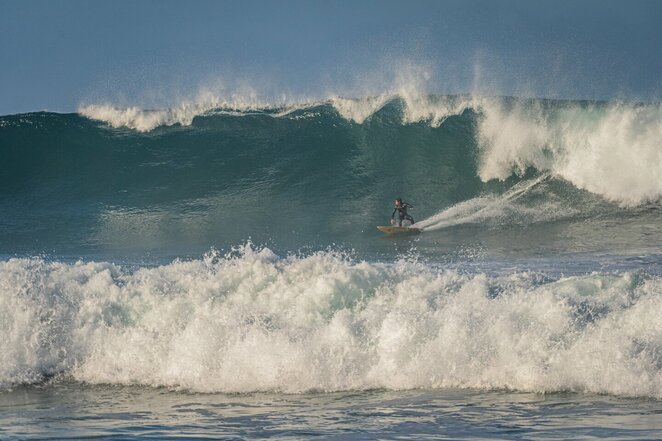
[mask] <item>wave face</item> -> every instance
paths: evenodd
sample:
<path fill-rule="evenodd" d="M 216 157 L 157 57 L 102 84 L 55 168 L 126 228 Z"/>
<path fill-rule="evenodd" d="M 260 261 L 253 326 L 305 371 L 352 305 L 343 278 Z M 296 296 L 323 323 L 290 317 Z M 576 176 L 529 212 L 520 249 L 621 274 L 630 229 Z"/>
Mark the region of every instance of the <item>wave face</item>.
<path fill-rule="evenodd" d="M 511 226 L 537 228 L 539 239 L 562 229 L 546 243 L 588 248 L 645 247 L 660 230 L 659 211 L 662 194 L 662 111 L 659 104 L 638 104 L 403 94 L 357 99 L 336 98 L 316 103 L 293 103 L 275 107 L 262 103 L 206 98 L 165 110 L 122 109 L 104 105 L 84 106 L 78 114 L 37 113 L 0 117 L 0 210 L 0 254 L 47 253 L 82 255 L 131 252 L 181 255 L 182 250 L 200 253 L 212 246 L 226 247 L 251 239 L 287 250 L 310 246 L 348 245 L 356 249 L 376 248 L 374 226 L 389 221 L 392 199 L 399 195 L 415 205 L 414 216 L 427 231 L 455 228 L 454 235 L 471 237 Z M 422 245 L 445 240 L 438 234 L 420 238 Z M 610 235 L 596 235 L 596 223 L 612 228 Z"/>
<path fill-rule="evenodd" d="M 552 279 L 522 272 L 496 277 L 436 269 L 410 260 L 387 264 L 356 262 L 329 251 L 302 257 L 280 258 L 268 249 L 256 249 L 248 245 L 227 256 L 210 253 L 203 259 L 129 271 L 112 263 L 51 263 L 38 259 L 12 259 L 0 263 L 0 325 L 3 338 L 0 342 L 0 388 L 42 381 L 46 376 L 61 375 L 82 382 L 163 386 L 199 391 L 245 392 L 262 391 L 290 392 L 453 387 L 504 389 L 544 392 L 573 391 L 662 398 L 662 324 L 658 318 L 662 305 L 662 279 L 631 272 Z"/>

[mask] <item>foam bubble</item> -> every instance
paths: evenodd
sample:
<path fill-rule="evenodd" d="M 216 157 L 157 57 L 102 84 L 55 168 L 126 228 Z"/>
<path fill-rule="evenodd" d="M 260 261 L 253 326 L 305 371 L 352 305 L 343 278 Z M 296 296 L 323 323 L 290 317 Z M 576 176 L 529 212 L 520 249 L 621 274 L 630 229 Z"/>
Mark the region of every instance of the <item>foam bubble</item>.
<path fill-rule="evenodd" d="M 630 273 L 563 278 L 541 285 L 538 277 L 524 273 L 500 277 L 463 274 L 409 261 L 386 264 L 355 262 L 329 252 L 303 257 L 280 258 L 268 250 L 245 247 L 234 255 L 222 257 L 212 253 L 202 259 L 128 271 L 112 263 L 62 263 L 31 259 L 12 259 L 0 263 L 0 329 L 0 386 L 5 387 L 38 381 L 45 375 L 62 373 L 80 382 L 163 386 L 207 392 L 283 391 L 287 392 L 454 387 L 473 388 L 502 388 L 542 392 L 567 390 L 662 398 L 662 324 L 660 320 L 662 280 Z"/>

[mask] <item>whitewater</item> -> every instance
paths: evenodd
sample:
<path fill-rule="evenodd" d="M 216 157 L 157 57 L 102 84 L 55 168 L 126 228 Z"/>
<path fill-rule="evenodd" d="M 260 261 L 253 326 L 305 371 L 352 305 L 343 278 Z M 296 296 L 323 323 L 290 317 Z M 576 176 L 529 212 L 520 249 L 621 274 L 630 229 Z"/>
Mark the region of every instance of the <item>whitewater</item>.
<path fill-rule="evenodd" d="M 0 384 L 5 389 L 22 383 L 43 381 L 43 376 L 64 375 L 88 383 L 165 386 L 203 392 L 324 392 L 374 389 L 461 388 L 507 389 L 538 392 L 576 391 L 662 398 L 660 295 L 662 279 L 631 271 L 618 275 L 590 275 L 549 279 L 539 274 L 518 273 L 496 277 L 432 268 L 411 260 L 381 265 L 355 261 L 330 253 L 281 258 L 266 248 L 257 250 L 247 245 L 232 255 L 209 254 L 203 259 L 129 271 L 108 263 L 53 263 L 32 259 L 11 259 L 0 266 L 3 354 Z"/>
<path fill-rule="evenodd" d="M 619 436 L 596 429 L 602 416 L 625 428 L 620 436 L 656 439 L 661 429 L 655 420 L 662 398 L 662 109 L 660 103 L 560 100 L 472 95 L 430 95 L 413 86 L 359 97 L 337 96 L 269 101 L 250 94 L 221 96 L 206 93 L 165 108 L 122 107 L 106 102 L 82 104 L 76 114 L 42 112 L 0 116 L 0 399 L 12 412 L 2 421 L 11 435 L 41 439 L 51 432 L 25 429 L 23 413 L 39 416 L 39 402 L 55 402 L 59 437 L 123 436 L 112 424 L 94 423 L 99 415 L 147 415 L 155 421 L 145 436 L 201 435 L 220 420 L 238 422 L 216 429 L 218 436 L 306 438 L 311 426 L 319 436 L 342 437 L 344 428 L 324 429 L 326 418 L 351 419 L 346 429 L 379 436 L 413 437 L 410 425 L 388 415 L 409 415 L 423 438 L 436 438 L 442 426 L 457 438 L 522 436 L 557 439 L 568 420 L 585 436 Z M 411 203 L 420 235 L 387 237 L 374 228 L 389 222 L 395 196 Z M 530 422 L 543 414 L 550 426 Z M 644 424 L 633 415 L 647 415 L 653 420 Z"/>

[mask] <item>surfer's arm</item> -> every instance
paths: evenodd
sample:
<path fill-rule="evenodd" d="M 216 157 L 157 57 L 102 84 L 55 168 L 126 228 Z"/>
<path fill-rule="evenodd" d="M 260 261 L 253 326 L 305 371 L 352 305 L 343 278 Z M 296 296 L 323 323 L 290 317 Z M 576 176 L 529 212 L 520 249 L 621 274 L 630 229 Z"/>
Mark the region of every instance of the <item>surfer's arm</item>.
<path fill-rule="evenodd" d="M 391 216 L 392 221 L 394 218 L 395 214 L 398 210 L 399 209 L 395 208 Z"/>

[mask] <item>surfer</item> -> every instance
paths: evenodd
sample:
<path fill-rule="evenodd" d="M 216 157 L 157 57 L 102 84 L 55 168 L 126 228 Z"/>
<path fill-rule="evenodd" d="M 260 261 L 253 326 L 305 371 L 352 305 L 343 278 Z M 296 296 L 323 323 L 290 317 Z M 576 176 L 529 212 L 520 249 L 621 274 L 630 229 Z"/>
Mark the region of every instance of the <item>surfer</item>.
<path fill-rule="evenodd" d="M 405 202 L 403 202 L 401 198 L 397 198 L 394 202 L 395 206 L 390 221 L 392 226 L 394 223 L 394 218 L 397 211 L 399 218 L 398 226 L 402 227 L 402 223 L 405 219 L 411 222 L 411 224 L 415 223 L 413 217 L 406 213 L 408 208 L 413 208 L 413 206 Z"/>

